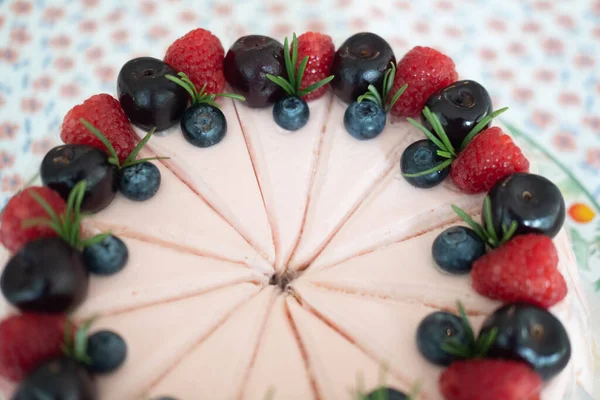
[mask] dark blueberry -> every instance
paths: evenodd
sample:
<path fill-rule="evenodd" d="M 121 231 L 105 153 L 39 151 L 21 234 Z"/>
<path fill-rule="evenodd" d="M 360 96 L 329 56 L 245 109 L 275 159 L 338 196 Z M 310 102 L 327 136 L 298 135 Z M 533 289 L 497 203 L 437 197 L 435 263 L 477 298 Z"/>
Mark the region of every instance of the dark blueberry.
<path fill-rule="evenodd" d="M 378 388 L 371 392 L 366 396 L 366 399 L 371 400 L 377 400 L 381 399 L 390 400 L 408 400 L 409 397 L 405 394 L 401 392 L 391 388 Z"/>
<path fill-rule="evenodd" d="M 161 175 L 159 169 L 152 163 L 148 161 L 122 168 L 119 188 L 122 194 L 130 200 L 139 201 L 148 200 L 156 194 L 160 186 L 161 180 Z"/>
<path fill-rule="evenodd" d="M 190 143 L 195 146 L 204 148 L 212 146 L 220 142 L 224 137 L 227 131 L 227 124 L 225 116 L 219 108 L 209 104 L 202 103 L 189 107 L 186 111 L 181 121 L 181 129 L 186 140 Z"/>
<path fill-rule="evenodd" d="M 281 87 L 269 80 L 266 76 L 268 74 L 286 77 L 282 43 L 266 36 L 256 35 L 240 37 L 227 52 L 224 62 L 224 70 L 225 78 L 236 94 L 242 94 L 246 99 L 244 103 L 250 107 L 265 107 L 273 103 L 281 97 L 284 93 Z"/>
<path fill-rule="evenodd" d="M 353 102 L 346 110 L 344 116 L 344 125 L 347 131 L 355 138 L 361 140 L 365 140 L 374 138 L 382 132 L 386 124 L 386 115 L 383 109 L 377 104 L 371 101 L 366 100 L 361 102 Z"/>
<path fill-rule="evenodd" d="M 492 100 L 486 89 L 477 82 L 469 80 L 464 80 L 453 83 L 430 97 L 426 103 L 432 113 L 436 115 L 454 147 L 458 150 L 464 139 L 475 125 L 484 118 L 493 112 Z M 421 123 L 428 129 L 433 132 L 432 127 L 428 120 L 421 114 Z"/>
<path fill-rule="evenodd" d="M 97 390 L 93 378 L 86 368 L 76 361 L 64 356 L 44 362 L 27 376 L 20 384 L 11 400 L 93 400 L 97 399 Z"/>
<path fill-rule="evenodd" d="M 43 159 L 40 170 L 40 174 L 43 184 L 56 191 L 66 200 L 74 186 L 82 180 L 86 180 L 87 186 L 81 209 L 86 212 L 97 212 L 105 208 L 111 203 L 117 192 L 119 175 L 117 167 L 109 163 L 108 156 L 105 152 L 91 146 L 75 144 L 68 144 L 56 147 L 50 150 Z"/>
<path fill-rule="evenodd" d="M 571 356 L 571 347 L 569 337 L 562 323 L 549 311 L 536 306 L 518 303 L 505 305 L 497 310 L 484 321 L 480 335 L 488 332 L 495 327 L 498 331 L 498 335 L 488 354 L 489 357 L 519 360 L 528 363 L 545 380 L 552 378 L 565 368 Z"/>
<path fill-rule="evenodd" d="M 112 275 L 122 270 L 128 261 L 128 248 L 122 240 L 114 235 L 110 235 L 101 242 L 87 247 L 83 250 L 83 260 L 90 273 L 101 275 Z"/>
<path fill-rule="evenodd" d="M 347 103 L 351 103 L 367 91 L 369 85 L 373 84 L 381 94 L 384 75 L 391 62 L 397 63 L 391 46 L 381 37 L 373 33 L 365 32 L 353 35 L 342 44 L 335 54 L 330 73 L 335 76 L 331 84 L 334 93 L 341 99 Z"/>
<path fill-rule="evenodd" d="M 124 363 L 127 356 L 127 344 L 121 336 L 111 331 L 104 330 L 92 334 L 88 339 L 87 355 L 90 357 L 90 364 L 87 366 L 89 371 L 96 374 L 104 374 L 112 372 L 116 370 Z"/>
<path fill-rule="evenodd" d="M 472 264 L 486 253 L 486 244 L 472 229 L 461 226 L 447 228 L 433 241 L 432 252 L 433 257 L 436 263 L 443 271 L 455 274 L 463 274 L 471 272 Z"/>
<path fill-rule="evenodd" d="M 165 130 L 175 125 L 181 118 L 187 106 L 189 95 L 184 88 L 166 78 L 165 75 L 177 75 L 177 71 L 161 60 L 149 57 L 142 57 L 128 61 L 122 68 L 118 76 L 117 89 L 118 96 L 121 106 L 131 122 L 146 131 L 155 127 L 157 131 Z"/>
<path fill-rule="evenodd" d="M 426 171 L 440 165 L 445 159 L 437 155 L 438 148 L 430 140 L 424 139 L 413 143 L 406 148 L 402 154 L 400 164 L 402 173 L 405 179 L 413 186 L 421 188 L 431 188 L 441 183 L 446 178 L 449 173 L 449 167 L 417 177 L 408 177 L 403 174 L 414 174 Z"/>
<path fill-rule="evenodd" d="M 449 340 L 455 341 L 461 344 L 467 345 L 468 341 L 464 326 L 459 316 L 446 312 L 439 311 L 430 314 L 422 320 L 417 330 L 416 336 L 417 346 L 422 355 L 429 361 L 437 365 L 447 366 L 459 358 L 442 350 L 441 346 Z"/>
<path fill-rule="evenodd" d="M 309 108 L 306 102 L 299 97 L 295 96 L 284 96 L 275 103 L 273 110 L 273 118 L 278 125 L 283 128 L 290 131 L 295 131 L 305 126 L 308 121 L 310 114 Z"/>
<path fill-rule="evenodd" d="M 71 247 L 60 238 L 43 238 L 28 243 L 8 261 L 0 279 L 0 286 L 2 293 L 11 304 L 25 312 L 59 313 L 71 311 L 81 304 L 87 295 L 88 285 L 88 273 L 83 261 L 81 253 Z"/>
<path fill-rule="evenodd" d="M 515 173 L 497 183 L 489 193 L 494 226 L 500 237 L 503 231 L 502 226 L 509 227 L 512 221 L 516 221 L 518 225 L 517 234 L 537 233 L 553 237 L 560 231 L 565 219 L 565 204 L 564 199 L 558 187 L 548 179 L 538 175 L 526 173 Z"/>

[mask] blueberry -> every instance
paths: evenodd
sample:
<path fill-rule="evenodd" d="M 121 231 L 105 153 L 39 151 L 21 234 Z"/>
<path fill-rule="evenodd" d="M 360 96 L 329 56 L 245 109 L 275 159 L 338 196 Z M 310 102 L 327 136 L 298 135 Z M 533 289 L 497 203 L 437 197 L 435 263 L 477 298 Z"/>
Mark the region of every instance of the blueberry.
<path fill-rule="evenodd" d="M 346 103 L 351 103 L 367 91 L 369 84 L 373 84 L 381 94 L 384 74 L 390 67 L 390 63 L 396 64 L 396 60 L 391 47 L 384 39 L 374 33 L 362 32 L 348 38 L 335 53 L 330 73 L 334 76 L 331 86 L 335 94 Z"/>
<path fill-rule="evenodd" d="M 46 155 L 41 163 L 40 176 L 43 184 L 54 190 L 67 200 L 70 193 L 76 184 L 82 180 L 86 180 L 87 185 L 82 204 L 81 210 L 87 212 L 96 212 L 100 211 L 109 205 L 115 197 L 118 187 L 118 167 L 109 163 L 107 153 L 91 146 L 76 144 L 66 144 L 51 149 Z"/>
<path fill-rule="evenodd" d="M 548 179 L 539 175 L 524 173 L 515 173 L 497 183 L 489 192 L 494 228 L 501 237 L 503 230 L 502 225 L 509 227 L 512 221 L 516 221 L 518 225 L 516 234 L 524 234 L 531 233 L 542 234 L 553 237 L 558 233 L 563 225 L 566 213 L 564 199 L 558 187 Z"/>
<path fill-rule="evenodd" d="M 344 125 L 347 131 L 355 138 L 361 140 L 365 140 L 374 138 L 382 132 L 386 124 L 386 115 L 383 109 L 377 104 L 371 101 L 366 100 L 361 102 L 353 102 L 346 110 L 344 116 Z"/>
<path fill-rule="evenodd" d="M 295 96 L 285 96 L 276 102 L 273 109 L 273 118 L 278 125 L 283 128 L 290 131 L 295 131 L 305 126 L 308 121 L 310 114 L 309 108 L 306 102 L 299 97 Z"/>
<path fill-rule="evenodd" d="M 101 242 L 87 247 L 83 250 L 83 258 L 86 266 L 91 273 L 101 275 L 112 275 L 122 270 L 126 264 L 128 259 L 128 248 L 122 240 L 114 235 L 110 235 Z"/>
<path fill-rule="evenodd" d="M 480 335 L 487 333 L 494 328 L 498 330 L 498 335 L 488 353 L 488 357 L 519 360 L 527 363 L 545 380 L 552 378 L 565 368 L 571 356 L 571 346 L 568 334 L 560 321 L 551 313 L 547 310 L 537 306 L 515 303 L 517 304 L 508 304 L 498 309 L 486 319 L 482 327 Z"/>
<path fill-rule="evenodd" d="M 464 80 L 453 83 L 440 91 L 429 97 L 426 103 L 432 114 L 436 115 L 454 147 L 458 149 L 467 135 L 476 124 L 493 112 L 492 100 L 486 89 L 477 82 L 469 80 Z M 432 127 L 428 120 L 421 114 L 421 123 L 428 129 L 433 132 Z"/>
<path fill-rule="evenodd" d="M 224 74 L 227 81 L 235 93 L 245 96 L 245 104 L 250 107 L 265 107 L 273 103 L 283 95 L 283 89 L 267 78 L 265 74 L 271 74 L 275 76 L 287 76 L 284 63 L 283 44 L 269 37 L 258 35 L 252 35 L 239 38 L 228 51 L 224 60 Z"/>
<path fill-rule="evenodd" d="M 227 129 L 227 124 L 225 116 L 219 108 L 209 104 L 202 103 L 194 105 L 187 109 L 181 121 L 181 128 L 185 139 L 190 143 L 195 146 L 204 148 L 212 146 L 220 142 L 225 136 Z"/>
<path fill-rule="evenodd" d="M 121 106 L 131 122 L 146 131 L 154 128 L 158 131 L 164 130 L 173 126 L 180 120 L 188 104 L 188 92 L 182 87 L 164 77 L 168 75 L 177 75 L 176 71 L 163 61 L 149 57 L 141 57 L 129 61 L 124 65 L 119 73 L 117 83 L 117 92 Z"/>
<path fill-rule="evenodd" d="M 88 366 L 88 370 L 93 373 L 100 374 L 104 374 L 112 372 L 119 368 L 125 361 L 127 354 L 127 347 L 126 343 L 122 337 L 116 333 L 111 331 L 104 330 L 92 334 L 88 339 L 87 355 L 90 357 L 90 363 Z"/>
<path fill-rule="evenodd" d="M 437 365 L 446 366 L 457 360 L 457 357 L 442 350 L 442 345 L 450 339 L 461 344 L 467 344 L 467 336 L 464 325 L 459 317 L 447 312 L 440 311 L 430 314 L 422 320 L 417 330 L 416 336 L 417 346 L 422 355 L 429 361 Z"/>
<path fill-rule="evenodd" d="M 29 242 L 9 260 L 4 269 L 0 278 L 0 288 L 5 298 L 14 306 L 24 312 L 57 313 L 70 312 L 82 303 L 87 294 L 89 277 L 81 253 L 59 238 L 43 238 Z"/>
<path fill-rule="evenodd" d="M 130 200 L 139 201 L 143 201 L 149 199 L 155 195 L 160 187 L 161 177 L 159 169 L 153 164 L 147 161 L 129 166 L 122 169 L 119 187 L 122 194 Z"/>
<path fill-rule="evenodd" d="M 73 359 L 64 356 L 49 360 L 43 363 L 30 373 L 20 384 L 11 400 L 40 400 L 44 399 L 63 400 L 93 400 L 97 399 L 97 390 L 93 378 L 87 370 L 79 363 Z"/>
<path fill-rule="evenodd" d="M 471 272 L 472 264 L 486 253 L 486 244 L 472 229 L 461 226 L 447 228 L 433 241 L 432 252 L 433 257 L 436 263 L 443 271 L 455 274 L 463 274 Z"/>
<path fill-rule="evenodd" d="M 413 186 L 421 188 L 431 188 L 441 183 L 446 178 L 449 173 L 449 167 L 417 177 L 408 177 L 403 174 L 413 174 L 423 172 L 438 166 L 446 160 L 437 155 L 438 148 L 430 140 L 424 139 L 413 143 L 406 148 L 402 154 L 400 164 L 402 173 L 405 179 Z"/>
<path fill-rule="evenodd" d="M 366 397 L 367 400 L 377 400 L 381 399 L 390 400 L 408 400 L 408 396 L 401 392 L 391 388 L 382 387 L 384 388 L 378 388 L 369 393 Z"/>

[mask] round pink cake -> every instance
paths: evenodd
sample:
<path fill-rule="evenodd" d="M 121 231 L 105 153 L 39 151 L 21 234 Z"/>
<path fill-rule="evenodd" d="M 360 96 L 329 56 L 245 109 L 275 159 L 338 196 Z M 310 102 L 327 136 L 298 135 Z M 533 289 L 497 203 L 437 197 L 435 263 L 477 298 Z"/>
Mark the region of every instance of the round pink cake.
<path fill-rule="evenodd" d="M 483 297 L 473 290 L 470 275 L 448 275 L 436 267 L 431 255 L 432 242 L 446 226 L 462 224 L 450 205 L 457 205 L 478 220 L 484 195 L 468 195 L 457 190 L 449 179 L 433 189 L 413 188 L 400 174 L 399 159 L 407 145 L 424 137 L 422 133 L 403 119 L 389 118 L 383 133 L 370 141 L 358 141 L 347 133 L 343 121 L 347 105 L 330 93 L 310 103 L 310 118 L 306 126 L 291 134 L 274 123 L 271 107 L 257 109 L 229 99 L 218 100 L 228 124 L 226 138 L 208 149 L 192 146 L 183 138 L 179 125 L 154 135 L 140 157 L 163 156 L 170 158 L 154 162 L 161 172 L 161 187 L 155 196 L 144 202 L 133 202 L 119 194 L 109 207 L 83 221 L 87 233 L 110 232 L 124 240 L 130 252 L 125 270 L 110 277 L 91 276 L 88 297 L 72 316 L 78 321 L 97 316 L 92 330 L 109 329 L 119 333 L 128 344 L 128 358 L 117 372 L 97 378 L 99 400 L 130 400 L 169 396 L 182 400 L 209 399 L 353 399 L 360 385 L 368 391 L 382 384 L 407 392 L 420 383 L 419 399 L 442 400 L 438 382 L 442 369 L 424 359 L 415 345 L 415 332 L 425 316 L 436 310 L 456 312 L 456 301 L 462 302 L 475 329 L 502 303 Z M 592 393 L 591 343 L 587 310 L 579 285 L 577 265 L 564 229 L 553 239 L 559 254 L 559 267 L 569 287 L 567 297 L 549 310 L 567 327 L 573 349 L 570 363 L 559 375 L 544 384 L 542 400 L 573 399 L 576 385 Z M 2 382 L 0 399 L 7 400 L 14 385 Z M 14 311 L 5 303 L 1 304 L 0 317 Z M 140 139 L 146 133 L 135 128 Z"/>

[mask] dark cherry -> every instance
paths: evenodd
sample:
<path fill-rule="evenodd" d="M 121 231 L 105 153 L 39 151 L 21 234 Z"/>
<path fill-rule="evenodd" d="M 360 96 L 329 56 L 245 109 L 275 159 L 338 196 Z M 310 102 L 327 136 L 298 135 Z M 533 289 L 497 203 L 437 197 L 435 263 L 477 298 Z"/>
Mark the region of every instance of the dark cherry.
<path fill-rule="evenodd" d="M 96 385 L 92 376 L 83 365 L 65 355 L 45 362 L 38 367 L 27 376 L 20 384 L 11 400 L 82 400 L 94 400 L 98 398 Z"/>
<path fill-rule="evenodd" d="M 177 76 L 177 71 L 161 60 L 149 57 L 142 57 L 128 61 L 122 68 L 118 76 L 117 87 L 118 98 L 125 113 L 134 124 L 147 131 L 155 127 L 157 131 L 165 130 L 177 124 L 186 108 L 188 103 L 188 94 L 184 88 L 164 77 L 168 74 Z"/>
<path fill-rule="evenodd" d="M 492 100 L 486 89 L 477 82 L 470 80 L 464 80 L 453 83 L 430 97 L 427 101 L 426 105 L 434 115 L 436 115 L 454 147 L 458 150 L 464 139 L 475 125 L 484 118 L 493 112 Z M 428 129 L 433 132 L 432 126 L 425 117 L 421 114 L 421 123 Z"/>
<path fill-rule="evenodd" d="M 109 163 L 107 153 L 91 146 L 75 144 L 66 144 L 51 149 L 43 159 L 40 170 L 41 179 L 43 184 L 58 192 L 66 201 L 74 186 L 82 180 L 86 180 L 87 185 L 82 205 L 82 211 L 94 213 L 100 211 L 109 205 L 114 198 L 118 189 L 119 176 L 117 167 Z"/>
<path fill-rule="evenodd" d="M 384 75 L 392 62 L 396 65 L 396 60 L 391 46 L 382 38 L 374 33 L 362 32 L 354 35 L 347 39 L 340 47 L 335 54 L 330 73 L 335 76 L 331 84 L 334 93 L 341 99 L 347 103 L 351 103 L 367 91 L 369 85 L 373 84 L 381 94 Z"/>
<path fill-rule="evenodd" d="M 88 273 L 81 253 L 59 238 L 43 238 L 28 243 L 8 261 L 0 278 L 0 288 L 2 293 L 11 304 L 24 312 L 61 313 L 70 312 L 80 305 L 87 295 L 88 285 Z"/>
<path fill-rule="evenodd" d="M 516 234 L 538 233 L 553 237 L 560 231 L 565 219 L 565 204 L 564 199 L 558 187 L 548 179 L 539 175 L 527 173 L 515 173 L 497 183 L 489 192 L 492 212 L 492 218 L 496 231 L 501 234 L 503 225 L 509 227 L 512 221 L 516 221 L 518 225 Z"/>
<path fill-rule="evenodd" d="M 571 347 L 569 337 L 562 323 L 551 313 L 547 310 L 536 306 L 516 303 L 503 306 L 490 315 L 483 324 L 480 335 L 488 332 L 495 328 L 499 331 L 496 339 L 488 353 L 488 357 L 492 357 L 517 360 L 526 362 L 545 380 L 552 378 L 565 368 L 571 356 Z"/>
<path fill-rule="evenodd" d="M 277 101 L 284 93 L 282 88 L 268 79 L 266 74 L 287 77 L 285 68 L 282 44 L 274 39 L 266 36 L 256 35 L 240 37 L 227 52 L 224 62 L 224 73 L 227 81 L 235 93 L 245 96 L 245 104 L 251 107 L 265 107 Z"/>

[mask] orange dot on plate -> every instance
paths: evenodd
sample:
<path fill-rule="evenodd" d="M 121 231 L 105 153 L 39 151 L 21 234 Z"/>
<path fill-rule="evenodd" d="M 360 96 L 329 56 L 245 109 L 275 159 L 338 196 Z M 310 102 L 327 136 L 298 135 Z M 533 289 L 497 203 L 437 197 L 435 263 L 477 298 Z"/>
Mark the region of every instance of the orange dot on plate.
<path fill-rule="evenodd" d="M 575 221 L 581 223 L 587 223 L 591 221 L 595 217 L 595 213 L 590 207 L 585 204 L 579 203 L 575 203 L 570 206 L 568 212 L 571 218 Z"/>

